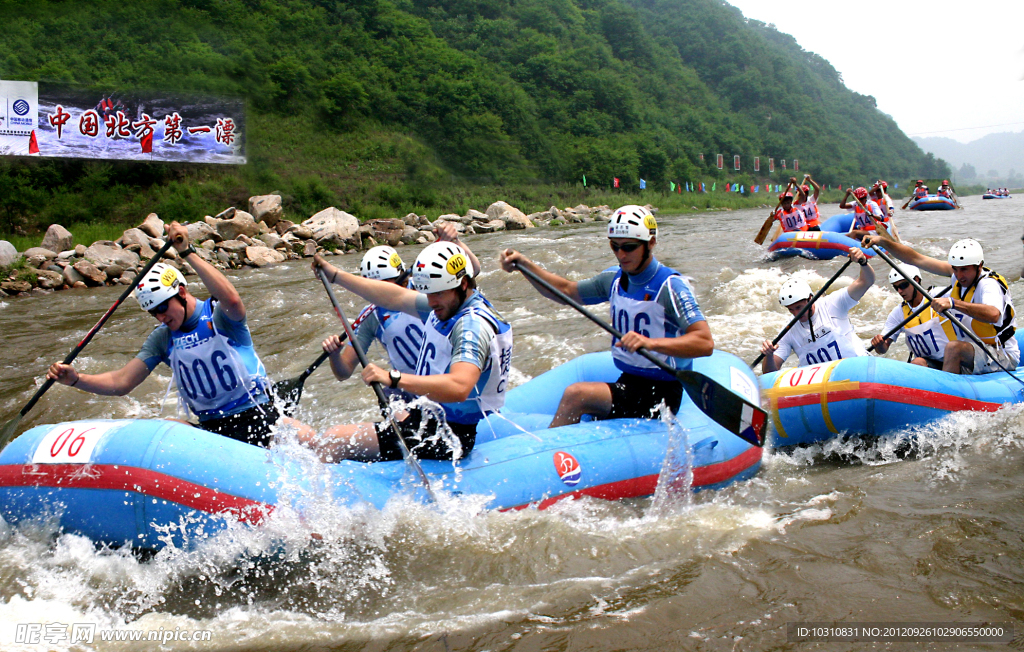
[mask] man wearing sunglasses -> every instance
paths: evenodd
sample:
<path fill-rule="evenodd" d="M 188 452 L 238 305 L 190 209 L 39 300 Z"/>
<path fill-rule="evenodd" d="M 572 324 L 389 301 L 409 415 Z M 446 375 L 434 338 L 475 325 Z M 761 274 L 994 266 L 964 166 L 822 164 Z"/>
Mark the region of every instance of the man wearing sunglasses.
<path fill-rule="evenodd" d="M 652 255 L 656 245 L 657 223 L 649 209 L 629 204 L 618 209 L 610 220 L 607 233 L 609 245 L 619 264 L 587 280 L 575 282 L 546 271 L 518 252 L 507 248 L 500 256 L 502 268 L 511 274 L 517 266 L 527 268 L 577 302 L 589 305 L 610 302 L 614 325 L 625 337 L 613 342 L 612 356 L 621 374 L 615 383 L 577 382 L 566 388 L 550 428 L 579 422 L 584 413 L 600 419 L 625 418 L 657 418 L 657 407 L 663 404 L 674 412 L 678 410 L 683 390 L 676 378 L 655 366 L 636 352 L 642 347 L 675 368 L 689 369 L 692 358 L 712 355 L 714 344 L 712 335 L 689 284 L 680 273 L 663 265 Z M 557 302 L 556 298 L 534 283 L 541 294 Z"/>
<path fill-rule="evenodd" d="M 212 297 L 201 302 L 189 292 L 185 279 L 177 269 L 165 263 L 156 264 L 133 292 L 141 307 L 161 323 L 148 337 L 137 356 L 120 369 L 98 374 L 82 374 L 69 365 L 54 362 L 46 377 L 93 394 L 119 396 L 126 395 L 142 383 L 161 361 L 170 366 L 182 402 L 199 418 L 199 428 L 252 444 L 268 446 L 271 438 L 270 428 L 278 420 L 278 413 L 268 393 L 269 384 L 264 367 L 255 351 L 246 319 L 246 309 L 237 291 L 223 274 L 196 254 L 189 242 L 187 228 L 174 221 L 165 227 L 180 257 L 192 266 Z"/>
<path fill-rule="evenodd" d="M 903 244 L 883 239 L 875 234 L 863 237 L 863 247 L 882 243 L 890 253 L 901 261 L 918 267 L 935 275 L 950 276 L 952 289 L 948 297 L 937 297 L 931 306 L 937 311 L 949 310 L 962 326 L 971 330 L 997 358 L 997 362 L 958 327 L 954 328 L 956 336 L 945 346 L 942 369 L 947 372 L 961 374 L 979 374 L 998 371 L 1001 366 L 1013 370 L 1020 362 L 1020 350 L 1014 334 L 1016 327 L 1015 312 L 1008 284 L 1005 278 L 984 266 L 984 253 L 981 244 L 972 239 L 959 240 L 950 248 L 946 262 L 926 256 Z"/>
<path fill-rule="evenodd" d="M 903 326 L 888 337 L 878 334 L 872 340 L 873 349 L 884 355 L 901 333 L 905 333 L 912 363 L 934 369 L 942 369 L 945 348 L 949 341 L 956 341 L 956 334 L 951 323 L 928 306 Z M 922 304 L 925 300 L 922 294 L 894 268 L 889 275 L 889 281 L 902 299 L 902 304 L 894 309 L 886 319 L 883 332 L 888 333 L 911 316 Z M 921 284 L 921 274 L 918 267 L 903 263 L 900 267 L 906 275 Z"/>

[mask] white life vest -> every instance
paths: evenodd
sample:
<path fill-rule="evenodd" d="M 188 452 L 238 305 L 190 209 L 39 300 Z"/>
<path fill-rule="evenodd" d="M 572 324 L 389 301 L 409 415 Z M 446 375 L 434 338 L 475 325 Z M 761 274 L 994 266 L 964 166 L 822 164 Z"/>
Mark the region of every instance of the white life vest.
<path fill-rule="evenodd" d="M 419 318 L 400 311 L 387 310 L 376 306 L 375 311 L 379 326 L 376 336 L 386 351 L 392 367 L 404 374 L 415 374 L 417 358 L 422 347 L 424 333 L 424 324 Z"/>
<path fill-rule="evenodd" d="M 171 331 L 169 359 L 179 396 L 193 413 L 200 417 L 212 417 L 257 404 L 256 397 L 264 393 L 267 385 L 265 369 L 252 347 L 245 352 L 255 359 L 256 374 L 250 374 L 237 346 L 232 344 L 227 336 L 217 331 L 213 318 L 213 301 L 208 299 L 199 306 L 199 323 L 191 332 Z"/>
<path fill-rule="evenodd" d="M 483 305 L 478 305 L 463 308 L 453 317 L 441 323 L 432 312 L 425 325 L 425 332 L 416 367 L 415 375 L 432 375 L 449 373 L 451 364 L 453 348 L 450 336 L 457 322 L 470 314 L 478 316 L 496 333 L 491 340 L 489 354 L 480 377 L 466 401 L 455 403 L 442 403 L 448 422 L 473 425 L 489 413 L 499 410 L 504 404 L 511 364 L 513 336 L 511 326 L 500 320 Z"/>
<path fill-rule="evenodd" d="M 867 355 L 864 345 L 855 334 L 847 313 L 836 307 L 836 302 L 841 300 L 841 293 L 849 294 L 845 289 L 818 300 L 807 323 L 799 322 L 784 336 L 798 358 L 798 366 L 812 365 L 841 359 Z"/>

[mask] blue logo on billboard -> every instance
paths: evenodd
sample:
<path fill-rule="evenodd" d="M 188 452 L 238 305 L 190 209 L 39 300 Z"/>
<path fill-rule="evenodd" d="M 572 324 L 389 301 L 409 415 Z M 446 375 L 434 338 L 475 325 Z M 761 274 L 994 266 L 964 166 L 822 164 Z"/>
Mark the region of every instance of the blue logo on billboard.
<path fill-rule="evenodd" d="M 30 108 L 29 104 L 26 100 L 22 99 L 17 99 L 13 104 L 13 109 L 16 114 L 20 116 L 23 116 L 27 114 Z"/>

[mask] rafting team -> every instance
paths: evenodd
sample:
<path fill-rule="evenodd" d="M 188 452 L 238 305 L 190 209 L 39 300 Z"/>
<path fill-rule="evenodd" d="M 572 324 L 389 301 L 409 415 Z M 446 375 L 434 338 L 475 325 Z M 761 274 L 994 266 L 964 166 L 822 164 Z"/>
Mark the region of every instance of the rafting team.
<path fill-rule="evenodd" d="M 360 374 L 365 384 L 378 383 L 407 404 L 424 396 L 442 409 L 410 406 L 395 416 L 402 437 L 417 456 L 427 459 L 458 459 L 474 447 L 478 422 L 502 407 L 511 369 L 513 330 L 476 285 L 480 264 L 450 223 L 437 228 L 438 240 L 423 249 L 410 270 L 393 247 L 375 246 L 363 256 L 359 276 L 338 269 L 317 255 L 312 269 L 370 303 L 356 320 L 355 337 L 363 352 L 376 339 L 385 348 L 391 369 L 368 363 Z M 157 263 L 133 291 L 141 306 L 161 324 L 145 340 L 137 356 L 119 370 L 85 375 L 67 364 L 53 363 L 46 377 L 93 394 L 123 395 L 135 389 L 160 362 L 170 365 L 181 403 L 198 418 L 199 428 L 253 444 L 269 447 L 274 423 L 290 424 L 324 461 L 347 459 L 378 461 L 402 459 L 401 443 L 390 421 L 334 426 L 322 433 L 278 412 L 265 369 L 254 348 L 243 302 L 227 277 L 194 253 L 186 228 L 176 222 L 165 227 L 180 257 L 191 265 L 211 296 L 199 302 L 176 267 Z M 655 417 L 661 405 L 677 412 L 684 391 L 676 378 L 639 354 L 641 347 L 674 369 L 689 369 L 693 358 L 712 355 L 713 337 L 687 278 L 656 260 L 657 223 L 649 208 L 631 205 L 617 209 L 608 224 L 607 239 L 617 264 L 584 281 L 572 281 L 545 270 L 519 252 L 506 248 L 498 257 L 503 271 L 521 271 L 542 295 L 561 303 L 543 282 L 583 305 L 610 302 L 612 321 L 625 335 L 612 343 L 612 356 L 621 375 L 614 383 L 580 382 L 567 386 L 550 427 L 578 423 L 585 414 L 598 419 Z M 894 269 L 888 279 L 904 301 L 886 320 L 886 332 L 917 312 L 903 327 L 871 341 L 881 354 L 904 332 L 913 363 L 955 373 L 980 374 L 1019 364 L 1014 308 L 1005 278 L 985 267 L 981 244 L 968 238 L 953 245 L 946 261 L 936 260 L 886 238 L 885 247 L 903 262 L 902 273 L 920 283 L 920 269 L 951 278 L 949 293 L 924 308 L 925 296 Z M 848 257 L 861 265 L 859 276 L 849 287 L 820 299 L 799 315 L 814 294 L 805 282 L 793 278 L 782 285 L 779 302 L 800 320 L 777 344 L 764 340 L 762 372 L 775 371 L 794 352 L 802 366 L 869 354 L 853 330 L 848 314 L 876 280 L 863 251 L 853 247 Z M 337 380 L 345 381 L 354 372 L 358 357 L 352 343 L 331 335 L 322 344 Z M 817 221 L 818 184 L 807 175 L 795 199 L 788 191 L 780 199 L 784 216 L 798 210 Z M 855 208 L 883 223 L 892 210 L 882 181 L 870 193 L 854 190 Z M 865 248 L 883 241 L 871 221 L 854 219 Z M 977 346 L 963 329 L 976 334 L 988 347 Z M 958 327 L 939 313 L 950 309 Z"/>

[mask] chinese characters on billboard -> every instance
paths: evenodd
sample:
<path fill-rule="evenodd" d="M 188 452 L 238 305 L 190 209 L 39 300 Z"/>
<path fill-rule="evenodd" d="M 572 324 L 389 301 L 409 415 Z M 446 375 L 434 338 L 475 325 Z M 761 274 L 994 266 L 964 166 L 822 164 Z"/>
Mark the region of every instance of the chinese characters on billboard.
<path fill-rule="evenodd" d="M 25 141 L 20 147 L 0 148 L 0 154 L 26 154 L 53 157 L 233 164 L 245 164 L 244 104 L 241 100 L 192 96 L 168 93 L 126 91 L 104 92 L 63 85 L 40 83 L 38 87 L 37 114 L 33 114 L 33 128 L 20 137 Z M 13 82 L 0 82 L 1 90 Z"/>

